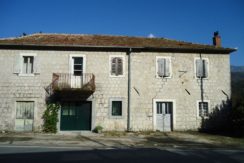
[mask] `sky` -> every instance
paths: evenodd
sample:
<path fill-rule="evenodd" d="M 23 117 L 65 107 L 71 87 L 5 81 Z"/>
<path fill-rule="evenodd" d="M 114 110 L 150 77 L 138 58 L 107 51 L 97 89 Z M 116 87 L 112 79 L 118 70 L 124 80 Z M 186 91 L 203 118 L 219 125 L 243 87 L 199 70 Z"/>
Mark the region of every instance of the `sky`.
<path fill-rule="evenodd" d="M 212 39 L 214 31 L 218 31 L 222 39 L 222 47 L 238 48 L 237 52 L 231 53 L 231 65 L 244 66 L 244 0 L 0 0 L 0 38 L 15 37 L 22 35 L 22 33 L 30 34 L 39 32 L 48 33 L 94 34 L 123 35 L 132 36 L 155 37 L 161 37 L 197 43 L 208 44 L 212 44 Z"/>

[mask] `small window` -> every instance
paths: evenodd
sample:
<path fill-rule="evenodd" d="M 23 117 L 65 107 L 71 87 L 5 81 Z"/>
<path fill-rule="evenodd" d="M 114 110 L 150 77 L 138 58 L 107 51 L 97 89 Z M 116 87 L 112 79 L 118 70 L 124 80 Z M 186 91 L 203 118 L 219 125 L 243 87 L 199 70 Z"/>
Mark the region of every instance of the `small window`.
<path fill-rule="evenodd" d="M 25 74 L 33 74 L 33 69 L 34 69 L 33 65 L 34 61 L 34 56 L 23 56 L 23 62 L 22 73 Z"/>
<path fill-rule="evenodd" d="M 123 71 L 123 65 L 124 67 L 123 62 L 123 57 L 112 57 L 111 60 L 111 65 L 110 72 L 111 70 L 111 75 L 116 76 L 122 76 L 124 72 Z"/>
<path fill-rule="evenodd" d="M 156 64 L 157 68 L 156 67 L 157 72 L 157 76 L 160 77 L 170 77 L 171 75 L 171 61 L 169 57 L 159 57 L 155 60 L 157 60 Z"/>
<path fill-rule="evenodd" d="M 199 113 L 198 111 L 198 116 L 203 117 L 207 117 L 208 115 L 209 109 L 208 102 L 199 102 L 198 105 Z"/>
<path fill-rule="evenodd" d="M 196 59 L 196 63 L 195 61 L 196 67 L 196 77 L 199 78 L 207 78 L 208 76 L 208 61 L 209 60 L 205 59 L 199 58 L 201 59 Z"/>
<path fill-rule="evenodd" d="M 112 116 L 122 116 L 122 101 L 112 101 Z"/>

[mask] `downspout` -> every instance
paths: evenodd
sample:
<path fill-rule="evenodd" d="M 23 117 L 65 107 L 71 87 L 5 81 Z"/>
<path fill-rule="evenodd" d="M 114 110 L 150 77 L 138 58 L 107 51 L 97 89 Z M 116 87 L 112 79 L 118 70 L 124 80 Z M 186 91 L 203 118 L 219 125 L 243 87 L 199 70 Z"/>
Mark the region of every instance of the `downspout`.
<path fill-rule="evenodd" d="M 204 102 L 204 93 L 203 82 L 203 78 L 201 75 L 200 80 L 200 84 L 201 98 L 201 102 Z M 200 58 L 202 61 L 202 56 L 200 52 Z M 202 71 L 204 71 L 203 69 Z M 203 68 L 203 67 L 202 66 L 202 68 Z"/>
<path fill-rule="evenodd" d="M 130 131 L 131 130 L 130 123 L 130 116 L 131 110 L 130 106 L 131 102 L 131 54 L 132 50 L 130 47 L 127 52 L 128 58 L 128 101 L 127 106 L 128 104 L 127 109 L 128 107 L 127 114 L 127 131 Z"/>

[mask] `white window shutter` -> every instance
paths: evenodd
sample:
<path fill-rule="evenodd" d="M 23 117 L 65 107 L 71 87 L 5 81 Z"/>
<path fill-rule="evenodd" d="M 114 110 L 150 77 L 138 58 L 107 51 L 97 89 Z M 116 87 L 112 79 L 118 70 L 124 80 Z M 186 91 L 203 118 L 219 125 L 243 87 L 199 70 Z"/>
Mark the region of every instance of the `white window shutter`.
<path fill-rule="evenodd" d="M 14 63 L 13 68 L 13 73 L 17 74 L 21 73 L 21 63 L 23 59 L 21 55 L 17 55 L 16 54 Z"/>
<path fill-rule="evenodd" d="M 201 77 L 203 77 L 203 63 L 202 59 L 197 59 L 196 62 L 196 76 L 200 78 Z"/>
<path fill-rule="evenodd" d="M 111 75 L 116 75 L 116 58 L 112 58 L 111 61 Z"/>
<path fill-rule="evenodd" d="M 35 74 L 39 74 L 40 72 L 40 60 L 38 56 L 34 56 L 34 65 L 33 69 Z"/>
<path fill-rule="evenodd" d="M 169 77 L 170 75 L 170 59 L 168 58 L 166 59 L 165 60 L 165 71 L 164 75 L 165 77 Z"/>
<path fill-rule="evenodd" d="M 123 59 L 121 58 L 117 58 L 117 75 L 123 75 Z"/>
<path fill-rule="evenodd" d="M 157 60 L 158 64 L 158 72 L 157 72 L 159 77 L 164 77 L 165 73 L 165 59 L 164 58 L 160 58 Z"/>
<path fill-rule="evenodd" d="M 204 72 L 204 77 L 208 78 L 206 77 L 208 77 L 208 64 L 207 60 L 203 60 Z"/>

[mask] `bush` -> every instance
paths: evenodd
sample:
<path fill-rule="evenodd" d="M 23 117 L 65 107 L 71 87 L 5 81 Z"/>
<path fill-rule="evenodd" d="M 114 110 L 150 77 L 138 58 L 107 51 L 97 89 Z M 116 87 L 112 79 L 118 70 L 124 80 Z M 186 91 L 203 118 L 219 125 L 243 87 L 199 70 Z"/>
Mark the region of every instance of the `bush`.
<path fill-rule="evenodd" d="M 42 118 L 44 119 L 43 130 L 43 132 L 50 133 L 56 133 L 57 131 L 58 114 L 58 112 L 61 107 L 61 105 L 60 104 L 52 103 L 51 104 L 47 104 L 47 108 L 44 113 Z"/>
<path fill-rule="evenodd" d="M 215 107 L 214 110 L 210 113 L 208 118 L 204 119 L 203 117 L 202 121 L 200 130 L 198 131 L 216 134 L 232 136 L 237 137 L 243 137 L 244 135 L 244 107 L 243 105 L 235 106 L 231 105 L 231 101 L 223 102 L 222 106 Z"/>
<path fill-rule="evenodd" d="M 97 133 L 101 133 L 103 129 L 103 127 L 99 125 L 95 127 L 93 131 L 93 132 Z"/>

